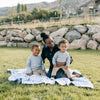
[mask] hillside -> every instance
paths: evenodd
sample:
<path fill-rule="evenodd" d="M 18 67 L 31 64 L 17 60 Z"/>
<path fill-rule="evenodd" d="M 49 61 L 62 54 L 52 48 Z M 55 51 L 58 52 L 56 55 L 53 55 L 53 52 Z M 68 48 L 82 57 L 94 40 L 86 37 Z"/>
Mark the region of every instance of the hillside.
<path fill-rule="evenodd" d="M 55 1 L 50 3 L 44 2 L 32 4 L 27 4 L 29 10 L 32 11 L 35 7 L 49 9 L 47 10 L 56 9 L 60 9 L 59 2 L 59 0 Z M 88 1 L 91 1 L 89 0 L 62 0 L 62 6 L 64 11 L 68 9 L 69 7 L 72 8 L 76 8 L 81 5 Z M 8 14 L 8 9 L 11 7 L 2 7 L 4 8 L 0 8 L 0 16 L 7 16 Z M 16 10 L 16 7 L 15 8 Z"/>

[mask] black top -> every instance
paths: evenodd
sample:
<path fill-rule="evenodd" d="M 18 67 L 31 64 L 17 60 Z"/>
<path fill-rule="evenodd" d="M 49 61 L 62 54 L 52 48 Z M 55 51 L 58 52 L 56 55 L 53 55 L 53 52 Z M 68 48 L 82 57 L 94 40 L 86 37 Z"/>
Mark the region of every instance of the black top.
<path fill-rule="evenodd" d="M 54 55 L 57 51 L 59 51 L 58 45 L 55 44 L 55 45 L 52 51 L 49 50 L 51 49 L 47 46 L 44 46 L 42 52 L 41 56 L 43 60 L 44 63 L 46 58 L 49 60 L 51 66 L 52 64 L 52 59 Z"/>
<path fill-rule="evenodd" d="M 47 76 L 50 77 L 51 77 L 51 73 L 53 68 L 52 59 L 54 55 L 57 51 L 59 51 L 58 45 L 56 43 L 52 51 L 49 50 L 51 49 L 47 46 L 45 46 L 43 47 L 41 56 L 43 60 L 44 64 L 45 62 L 46 57 L 49 61 L 50 63 L 49 71 Z M 70 63 L 72 63 L 73 60 L 71 56 L 70 55 L 71 59 Z"/>

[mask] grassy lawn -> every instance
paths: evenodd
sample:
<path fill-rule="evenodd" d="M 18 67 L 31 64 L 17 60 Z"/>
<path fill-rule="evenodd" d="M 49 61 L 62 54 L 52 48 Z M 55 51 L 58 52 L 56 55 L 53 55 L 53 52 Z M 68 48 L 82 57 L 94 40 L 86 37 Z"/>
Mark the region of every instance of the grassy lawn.
<path fill-rule="evenodd" d="M 57 84 L 53 85 L 47 85 L 43 84 L 37 85 L 25 85 L 19 84 L 16 82 L 10 82 L 9 83 L 8 78 L 11 74 L 8 72 L 7 71 L 8 67 L 10 69 L 16 69 L 25 68 L 26 64 L 27 57 L 32 54 L 29 48 L 0 48 L 0 100 L 100 100 L 100 51 L 88 50 L 84 51 L 78 50 L 70 50 L 69 52 L 73 57 L 74 61 L 71 65 L 70 68 L 79 70 L 80 72 L 92 82 L 95 88 L 96 89 L 80 88 L 71 85 L 69 86 L 61 86 Z M 45 65 L 47 69 L 49 66 L 49 64 L 47 60 Z"/>

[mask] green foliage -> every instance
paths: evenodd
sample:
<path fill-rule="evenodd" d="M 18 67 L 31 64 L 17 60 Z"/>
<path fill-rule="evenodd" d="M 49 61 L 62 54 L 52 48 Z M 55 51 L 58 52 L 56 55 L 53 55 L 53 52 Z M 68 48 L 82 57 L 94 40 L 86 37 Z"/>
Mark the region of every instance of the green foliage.
<path fill-rule="evenodd" d="M 18 4 L 17 7 L 17 13 L 20 13 L 24 11 L 27 12 L 28 10 L 27 5 L 25 4 Z"/>
<path fill-rule="evenodd" d="M 17 6 L 17 13 L 20 13 L 21 11 L 21 5 L 19 3 Z"/>
<path fill-rule="evenodd" d="M 5 28 L 0 28 L 0 32 L 1 31 L 5 30 Z"/>
<path fill-rule="evenodd" d="M 27 6 L 28 5 L 25 5 L 21 4 L 23 5 L 19 4 L 17 6 L 17 14 L 13 12 L 15 12 L 15 10 L 13 8 L 8 10 L 8 12 L 10 16 L 8 17 L 2 18 L 2 21 L 0 21 L 1 22 L 5 22 L 3 21 L 10 22 L 11 22 L 11 18 L 12 16 L 14 23 L 16 21 L 20 21 L 24 20 L 26 23 L 28 20 L 32 21 L 33 20 L 37 20 L 38 19 L 39 20 L 46 21 L 50 19 L 50 17 L 54 17 L 56 19 L 54 20 L 59 20 L 60 12 L 59 10 L 49 10 L 51 11 L 44 9 L 34 8 L 33 10 L 29 12 Z M 65 16 L 64 12 L 63 15 L 64 16 Z M 18 17 L 19 15 L 19 19 Z"/>
<path fill-rule="evenodd" d="M 30 54 L 31 56 L 31 52 L 29 48 L 9 48 L 5 47 L 7 48 L 0 48 L 0 86 L 0 100 L 100 100 L 100 51 L 92 50 L 70 50 L 68 51 L 73 58 L 74 60 L 70 67 L 72 69 L 76 69 L 78 70 L 94 84 L 95 89 L 83 88 L 79 88 L 75 86 L 72 85 L 68 86 L 61 86 L 57 84 L 53 85 L 46 84 L 32 85 L 25 85 L 19 84 L 16 82 L 10 82 L 9 83 L 8 78 L 11 74 L 8 72 L 7 71 L 8 67 L 10 69 L 18 69 L 25 68 L 27 59 Z M 47 59 L 45 64 L 46 68 L 49 68 L 49 63 Z"/>

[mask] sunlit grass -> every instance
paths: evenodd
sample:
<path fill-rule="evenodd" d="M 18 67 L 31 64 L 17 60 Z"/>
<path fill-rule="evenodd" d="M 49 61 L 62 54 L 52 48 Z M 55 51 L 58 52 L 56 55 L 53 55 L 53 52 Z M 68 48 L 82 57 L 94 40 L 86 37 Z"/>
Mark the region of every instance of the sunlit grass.
<path fill-rule="evenodd" d="M 10 82 L 9 83 L 8 78 L 11 74 L 8 72 L 7 71 L 8 67 L 10 69 L 16 69 L 25 68 L 27 59 L 28 56 L 31 55 L 31 52 L 29 48 L 0 48 L 0 100 L 100 100 L 100 51 L 88 50 L 83 51 L 79 50 L 70 50 L 69 52 L 72 57 L 73 57 L 74 61 L 71 65 L 70 68 L 79 70 L 80 72 L 92 82 L 95 88 L 95 89 L 80 88 L 73 86 L 61 86 L 57 84 L 53 85 L 47 85 L 43 84 L 37 85 L 25 85 L 19 84 L 16 82 Z M 49 63 L 46 59 L 46 63 L 45 65 L 47 69 L 49 67 Z"/>

